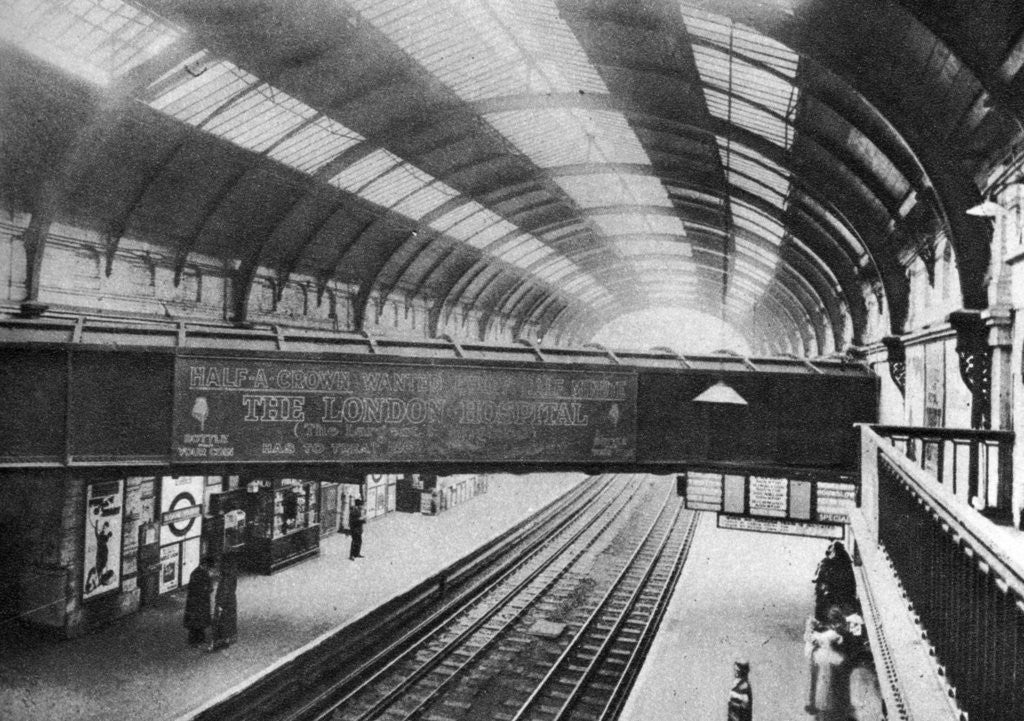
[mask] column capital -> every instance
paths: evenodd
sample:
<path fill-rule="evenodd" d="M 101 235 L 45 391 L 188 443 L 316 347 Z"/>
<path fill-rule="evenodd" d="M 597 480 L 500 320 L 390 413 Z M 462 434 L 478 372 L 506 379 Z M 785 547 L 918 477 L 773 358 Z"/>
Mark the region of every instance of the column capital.
<path fill-rule="evenodd" d="M 948 321 L 956 332 L 956 351 L 959 357 L 960 374 L 972 397 L 971 424 L 973 428 L 990 428 L 991 409 L 990 404 L 991 384 L 992 348 L 989 342 L 989 326 L 982 311 L 965 309 L 949 313 Z"/>
<path fill-rule="evenodd" d="M 886 349 L 887 353 L 887 360 L 890 376 L 902 395 L 905 395 L 906 359 L 906 351 L 903 339 L 899 336 L 887 336 L 882 338 L 882 343 Z"/>

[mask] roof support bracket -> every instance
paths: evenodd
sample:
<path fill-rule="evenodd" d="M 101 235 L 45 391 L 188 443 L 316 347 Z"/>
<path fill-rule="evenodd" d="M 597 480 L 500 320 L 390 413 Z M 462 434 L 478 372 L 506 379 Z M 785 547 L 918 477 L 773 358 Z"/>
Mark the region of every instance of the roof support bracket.
<path fill-rule="evenodd" d="M 650 350 L 664 353 L 678 360 L 685 369 L 692 369 L 693 367 L 684 356 L 678 353 L 672 349 L 666 346 L 658 346 L 650 348 Z"/>
<path fill-rule="evenodd" d="M 539 362 L 546 362 L 546 359 L 535 342 L 526 338 L 516 338 L 515 343 L 526 346 L 531 349 L 531 350 Z"/>
<path fill-rule="evenodd" d="M 616 354 L 604 345 L 599 343 L 590 342 L 583 345 L 584 348 L 593 348 L 601 351 L 605 353 L 615 365 L 623 365 Z"/>
<path fill-rule="evenodd" d="M 379 352 L 377 342 L 374 336 L 373 336 L 368 332 L 364 329 L 360 329 L 360 333 L 367 342 L 370 350 L 370 354 L 378 354 Z"/>
<path fill-rule="evenodd" d="M 446 334 L 440 335 L 441 339 L 446 340 L 452 345 L 455 351 L 457 357 L 461 359 L 465 358 L 465 354 L 460 344 L 449 334 L 445 333 Z"/>

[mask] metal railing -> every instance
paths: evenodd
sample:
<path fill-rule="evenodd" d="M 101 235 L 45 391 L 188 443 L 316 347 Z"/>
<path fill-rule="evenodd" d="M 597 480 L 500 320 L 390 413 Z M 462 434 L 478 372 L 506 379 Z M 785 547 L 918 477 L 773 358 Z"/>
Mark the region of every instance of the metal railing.
<path fill-rule="evenodd" d="M 877 478 L 877 492 L 871 504 L 877 514 L 878 542 L 884 547 L 949 683 L 955 688 L 957 702 L 973 721 L 1018 721 L 1024 717 L 1024 588 L 1024 555 L 1015 558 L 1012 540 L 1002 536 L 1018 532 L 997 527 L 953 493 L 954 483 L 941 483 L 901 452 L 883 427 L 882 436 L 864 427 L 863 478 Z"/>
<path fill-rule="evenodd" d="M 1012 452 L 1015 434 L 1009 431 L 879 425 L 871 427 L 877 434 L 886 439 L 945 488 L 994 520 L 1008 521 L 1012 515 Z"/>

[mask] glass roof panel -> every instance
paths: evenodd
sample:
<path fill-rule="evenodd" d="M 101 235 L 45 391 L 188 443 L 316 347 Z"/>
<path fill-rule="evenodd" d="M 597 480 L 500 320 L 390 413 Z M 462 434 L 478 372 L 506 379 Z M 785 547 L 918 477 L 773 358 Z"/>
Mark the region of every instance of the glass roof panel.
<path fill-rule="evenodd" d="M 538 241 L 531 236 L 526 236 L 518 242 L 510 244 L 508 247 L 494 254 L 499 258 L 507 262 L 517 264 L 525 256 L 547 247 Z"/>
<path fill-rule="evenodd" d="M 413 219 L 418 220 L 458 195 L 458 192 L 439 181 L 435 181 L 423 187 L 401 200 L 393 206 L 393 210 Z"/>
<path fill-rule="evenodd" d="M 152 107 L 255 152 L 265 152 L 271 157 L 311 175 L 365 139 L 230 63 L 200 51 L 150 86 L 145 98 Z M 418 17 L 424 20 L 406 40 L 425 39 L 421 60 L 425 65 L 450 63 L 455 73 L 461 62 L 449 63 L 450 38 L 441 37 L 463 21 L 488 30 L 500 53 L 515 45 L 508 42 L 509 30 L 494 20 L 497 12 L 519 13 L 536 32 L 547 33 L 559 20 L 554 6 L 546 0 L 532 0 L 498 12 L 475 2 L 450 1 L 466 13 L 458 19 L 435 12 L 435 5 L 417 0 L 411 3 L 367 3 L 362 8 L 401 33 L 405 18 Z M 458 197 L 460 193 L 386 150 L 377 147 L 330 177 L 329 184 L 416 220 Z M 531 127 L 528 131 L 560 130 L 564 122 L 592 131 L 584 138 L 589 149 L 617 162 L 646 161 L 646 156 L 622 115 L 605 111 L 587 112 L 567 109 L 552 127 Z M 518 231 L 516 226 L 470 199 L 431 222 L 429 227 L 482 249 Z M 543 41 L 553 66 L 571 80 L 564 90 L 584 86 L 594 91 L 606 91 L 603 85 L 587 85 L 587 71 L 600 83 L 581 50 L 577 56 L 547 38 Z M 527 241 L 509 245 L 497 256 L 524 267 L 556 253 L 531 235 Z M 642 179 L 638 183 L 621 182 L 636 195 L 650 196 L 649 183 Z M 508 68 L 483 68 L 499 85 L 508 79 Z M 575 265 L 562 265 L 547 271 L 559 278 L 575 269 Z M 464 90 L 480 76 L 464 76 L 451 82 Z M 462 44 L 476 53 L 481 33 L 475 33 Z M 563 42 L 576 41 L 563 23 Z M 518 92 L 533 87 L 520 84 L 512 88 Z M 434 53 L 429 42 L 444 52 Z M 432 28 L 438 33 L 424 32 L 424 28 Z M 559 87 L 545 82 L 544 88 Z M 527 74 L 537 76 L 536 67 Z"/>
<path fill-rule="evenodd" d="M 430 227 L 439 231 L 445 231 L 452 226 L 479 211 L 481 206 L 473 201 L 468 201 L 453 208 L 429 223 Z"/>
<path fill-rule="evenodd" d="M 553 283 L 563 278 L 573 272 L 573 266 L 564 266 L 556 268 L 543 267 L 535 271 L 536 275 L 549 283 Z"/>
<path fill-rule="evenodd" d="M 330 184 L 343 190 L 359 194 L 378 178 L 401 164 L 401 159 L 384 149 L 378 148 L 348 165 L 329 180 Z"/>
<path fill-rule="evenodd" d="M 316 115 L 315 111 L 299 101 L 264 84 L 260 84 L 237 99 L 220 112 L 210 117 L 202 128 L 253 152 L 262 152 Z"/>
<path fill-rule="evenodd" d="M 650 165 L 649 158 L 623 115 L 612 111 L 571 108 L 532 108 L 485 114 L 485 118 L 538 166 L 546 168 L 577 164 L 608 163 L 629 163 Z"/>
<path fill-rule="evenodd" d="M 555 0 L 519 0 L 515 2 L 481 2 L 477 0 L 350 0 L 349 4 L 372 25 L 466 101 L 505 96 L 582 92 L 604 95 L 609 91 L 561 14 Z M 485 119 L 537 165 L 544 168 L 587 163 L 626 163 L 650 165 L 648 156 L 623 114 L 614 111 L 573 108 L 531 108 L 486 114 Z M 585 180 L 565 182 L 564 189 L 581 207 L 614 204 L 671 206 L 671 200 L 659 181 L 629 179 L 600 188 Z"/>
<path fill-rule="evenodd" d="M 799 90 L 795 81 L 799 60 L 797 55 L 787 47 L 741 24 L 736 24 L 726 17 L 681 5 L 681 11 L 693 44 L 694 59 L 703 82 L 708 109 L 712 114 L 758 134 L 787 149 L 792 142 L 793 132 L 790 122 L 799 97 Z"/>
<path fill-rule="evenodd" d="M 674 207 L 658 177 L 645 175 L 608 173 L 595 173 L 583 175 L 561 176 L 554 178 L 565 192 L 583 208 L 589 208 L 605 206 L 642 204 L 663 207 Z"/>
<path fill-rule="evenodd" d="M 752 258 L 756 258 L 768 266 L 773 267 L 779 262 L 779 257 L 774 247 L 771 252 L 759 245 L 743 237 L 736 237 L 735 244 L 738 252 Z"/>
<path fill-rule="evenodd" d="M 572 273 L 578 274 L 577 277 L 581 277 L 589 281 L 589 276 L 582 274 L 578 266 L 566 258 L 562 257 L 554 260 L 545 261 L 531 269 L 532 273 L 550 283 L 559 280 Z"/>
<path fill-rule="evenodd" d="M 181 33 L 168 23 L 130 4 L 117 0 L 76 0 L 69 2 L 30 0 L 8 0 L 3 11 L 3 20 L 0 24 L 0 40 L 9 42 L 42 59 L 94 83 L 105 85 L 158 54 L 181 37 Z"/>
<path fill-rule="evenodd" d="M 638 237 L 638 238 L 621 239 L 614 242 L 615 246 L 625 257 L 658 255 L 659 256 L 677 256 L 685 259 L 692 255 L 692 246 L 687 242 L 675 241 L 657 238 Z"/>
<path fill-rule="evenodd" d="M 525 268 L 536 262 L 553 254 L 550 248 L 539 243 L 539 247 L 534 248 L 514 261 L 514 263 L 520 267 Z"/>
<path fill-rule="evenodd" d="M 607 295 L 601 288 L 594 287 L 580 293 L 579 294 L 580 300 L 586 302 L 592 302 Z"/>
<path fill-rule="evenodd" d="M 781 166 L 767 157 L 748 146 L 737 142 L 729 143 L 726 139 L 718 137 L 717 140 L 720 151 L 724 152 L 728 149 L 737 163 L 753 163 L 781 178 L 788 179 L 788 172 Z M 736 167 L 746 167 L 738 165 Z"/>
<path fill-rule="evenodd" d="M 382 174 L 363 187 L 359 192 L 361 196 L 384 207 L 395 208 L 398 203 L 409 198 L 430 184 L 437 183 L 431 176 L 408 163 L 402 161 L 388 151 L 378 150 L 374 154 L 383 153 L 389 156 L 386 161 L 380 161 L 380 166 L 385 169 Z M 457 194 L 454 190 L 449 197 Z"/>
<path fill-rule="evenodd" d="M 499 239 L 519 232 L 519 229 L 511 223 L 503 219 L 499 219 L 498 221 L 467 239 L 468 244 L 474 247 L 481 248 L 486 248 Z"/>
<path fill-rule="evenodd" d="M 781 223 L 741 201 L 734 200 L 732 204 L 732 212 L 735 225 L 765 239 L 774 245 L 780 244 L 785 231 Z"/>
<path fill-rule="evenodd" d="M 743 174 L 732 171 L 729 174 L 729 182 L 735 187 L 745 190 L 762 199 L 774 205 L 781 210 L 783 208 L 785 197 L 760 183 L 752 179 L 748 178 Z"/>
<path fill-rule="evenodd" d="M 470 215 L 446 229 L 447 234 L 460 240 L 466 241 L 482 231 L 491 227 L 501 220 L 496 214 L 474 202 L 477 212 Z M 503 230 L 501 234 L 506 234 Z"/>
<path fill-rule="evenodd" d="M 331 119 L 322 116 L 317 118 L 295 133 L 286 138 L 267 153 L 270 157 L 303 172 L 312 174 L 346 150 L 365 140 L 359 134 L 349 130 Z"/>
<path fill-rule="evenodd" d="M 592 214 L 591 216 L 602 232 L 608 235 L 639 234 L 663 234 L 685 236 L 686 232 L 685 227 L 681 219 L 676 216 L 649 214 L 641 212 L 622 212 L 603 214 Z"/>
<path fill-rule="evenodd" d="M 739 253 L 736 257 L 733 271 L 745 274 L 766 285 L 771 279 L 774 267 L 766 269 L 761 263 L 752 260 Z"/>
<path fill-rule="evenodd" d="M 562 19 L 553 0 L 520 0 L 515 3 L 486 3 L 475 0 L 350 0 L 349 4 L 368 21 L 465 100 L 538 92 L 575 92 L 578 88 L 588 92 L 606 93 L 607 89 L 591 65 L 568 25 Z"/>
<path fill-rule="evenodd" d="M 582 287 L 591 285 L 594 282 L 587 276 L 582 275 L 573 278 L 560 285 L 565 291 L 574 291 Z"/>
<path fill-rule="evenodd" d="M 227 61 L 214 59 L 207 61 L 206 53 L 200 53 L 187 61 L 152 85 L 146 95 L 150 98 L 147 103 L 155 109 L 194 126 L 200 126 L 210 116 L 229 101 L 259 84 L 259 79 Z"/>

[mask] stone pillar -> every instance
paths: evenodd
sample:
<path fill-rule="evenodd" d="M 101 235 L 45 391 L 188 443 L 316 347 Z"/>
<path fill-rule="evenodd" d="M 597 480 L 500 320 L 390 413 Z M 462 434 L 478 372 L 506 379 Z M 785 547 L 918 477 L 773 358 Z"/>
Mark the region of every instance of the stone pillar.
<path fill-rule="evenodd" d="M 1014 426 L 1012 415 L 1013 392 L 1012 373 L 1013 341 L 1013 311 L 1007 307 L 996 307 L 982 312 L 981 316 L 985 324 L 988 346 L 990 350 L 990 427 L 999 430 L 1012 430 Z"/>
<path fill-rule="evenodd" d="M 1008 384 L 1012 387 L 1011 416 L 1009 428 L 1016 430 L 1024 427 L 1024 387 L 1022 387 L 1022 365 L 1024 365 L 1024 328 L 1013 322 L 1010 329 L 1011 339 L 1011 347 L 1008 352 L 1009 360 Z M 1014 525 L 1018 528 L 1022 527 L 1022 515 L 1021 510 L 1024 505 L 1024 439 L 1017 438 L 1014 444 L 1012 506 Z M 1011 271 L 1012 281 L 1012 292 L 1011 301 L 1013 317 L 1019 316 L 1024 309 L 1024 251 L 1018 247 L 1015 253 L 1008 255 L 1005 262 Z"/>

